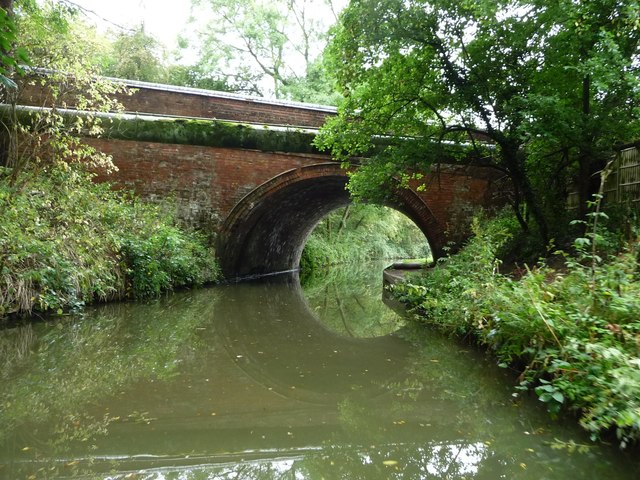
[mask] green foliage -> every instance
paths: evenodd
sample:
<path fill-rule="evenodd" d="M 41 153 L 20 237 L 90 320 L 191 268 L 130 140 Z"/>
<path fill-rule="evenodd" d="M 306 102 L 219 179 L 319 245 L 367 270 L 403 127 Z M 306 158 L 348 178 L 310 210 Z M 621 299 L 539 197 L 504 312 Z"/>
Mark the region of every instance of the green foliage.
<path fill-rule="evenodd" d="M 255 149 L 265 151 L 282 151 L 308 153 L 318 153 L 313 144 L 313 134 L 297 129 L 272 129 L 227 121 L 199 119 L 198 120 L 177 118 L 169 119 L 154 119 L 129 118 L 125 119 L 114 119 L 105 126 L 103 133 L 110 138 L 132 140 L 193 145 L 199 145 L 219 147 Z"/>
<path fill-rule="evenodd" d="M 511 180 L 513 187 L 512 205 L 524 230 L 536 230 L 545 245 L 564 226 L 566 194 L 570 181 L 576 181 L 582 218 L 586 212 L 586 202 L 597 189 L 597 175 L 619 144 L 635 140 L 640 133 L 639 33 L 636 1 L 596 0 L 591 2 L 479 0 L 453 2 L 446 0 L 359 0 L 350 2 L 333 34 L 328 56 L 345 99 L 336 118 L 327 123 L 316 143 L 343 161 L 370 151 L 376 138 L 392 139 L 387 147 L 362 161 L 364 165 L 353 174 L 349 187 L 357 197 L 370 198 L 376 191 L 391 185 L 391 180 L 412 169 L 424 172 L 435 163 L 451 160 L 440 150 L 455 141 L 463 148 L 455 155 L 470 160 L 480 158 L 502 170 Z M 526 203 L 527 215 L 521 213 Z"/>
<path fill-rule="evenodd" d="M 100 33 L 83 16 L 84 10 L 71 2 L 16 0 L 16 23 L 9 15 L 0 16 L 0 26 L 6 46 L 18 43 L 17 49 L 11 50 L 0 45 L 0 52 L 5 52 L 0 60 L 0 83 L 12 86 L 14 81 L 5 75 L 29 59 L 34 66 L 75 73 L 79 66 L 98 75 L 207 89 L 262 95 L 271 93 L 281 98 L 324 104 L 335 104 L 338 100 L 333 81 L 320 58 L 326 39 L 327 26 L 322 22 L 326 15 L 317 15 L 318 4 L 311 6 L 308 0 L 285 1 L 268 4 L 253 1 L 231 2 L 225 0 L 193 1 L 195 7 L 209 7 L 214 15 L 202 15 L 198 18 L 215 18 L 203 28 L 199 42 L 190 45 L 186 39 L 180 39 L 180 49 L 199 50 L 199 58 L 188 66 L 177 62 L 182 54 L 178 50 L 170 60 L 164 45 L 144 31 L 144 25 L 125 31 Z M 266 87 L 265 79 L 271 80 L 272 88 Z"/>
<path fill-rule="evenodd" d="M 321 58 L 310 63 L 307 68 L 306 75 L 302 77 L 291 78 L 283 85 L 282 90 L 284 98 L 296 101 L 325 105 L 337 105 L 343 99 L 336 89 L 335 81 L 330 70 Z"/>
<path fill-rule="evenodd" d="M 310 308 L 323 324 L 327 328 L 341 336 L 359 338 L 370 338 L 388 335 L 395 332 L 405 324 L 404 317 L 400 315 L 380 301 L 381 291 L 381 272 L 388 265 L 388 261 L 368 261 L 361 264 L 348 263 L 339 267 L 325 268 L 307 271 L 302 283 L 306 300 Z"/>
<path fill-rule="evenodd" d="M 51 69 L 45 76 L 31 70 L 24 73 L 21 83 L 44 91 L 47 97 L 41 108 L 30 113 L 18 112 L 12 107 L 5 109 L 1 119 L 8 152 L 4 168 L 0 173 L 0 294 L 0 319 L 15 313 L 46 312 L 77 308 L 88 302 L 133 296 L 139 298 L 154 296 L 167 289 L 214 280 L 218 273 L 212 253 L 201 236 L 178 229 L 171 215 L 164 214 L 156 207 L 146 206 L 125 195 L 112 192 L 108 185 L 93 185 L 91 178 L 96 171 L 107 172 L 115 169 L 110 157 L 84 142 L 84 136 L 99 136 L 104 132 L 99 113 L 121 109 L 113 94 L 125 93 L 123 87 L 95 76 L 101 63 L 96 61 L 104 51 L 104 45 L 93 30 L 77 19 L 75 6 L 65 3 L 46 2 L 42 4 L 24 0 L 16 3 L 16 21 L 19 43 L 37 66 Z M 70 98 L 86 114 L 70 118 L 62 112 Z"/>
<path fill-rule="evenodd" d="M 163 382 L 173 379 L 185 363 L 198 362 L 193 357 L 193 349 L 202 345 L 201 333 L 212 320 L 210 313 L 212 300 L 216 298 L 215 292 L 208 292 L 180 303 L 169 297 L 147 304 L 119 303 L 101 306 L 90 313 L 90 319 L 82 315 L 60 317 L 50 323 L 29 324 L 4 330 L 0 336 L 0 377 L 3 387 L 0 397 L 0 444 L 5 443 L 15 429 L 42 433 L 41 441 L 31 447 L 49 455 L 53 452 L 62 453 L 70 446 L 69 440 L 78 440 L 86 444 L 88 450 L 97 437 L 106 434 L 106 427 L 113 422 L 133 420 L 149 421 L 143 412 L 131 412 L 128 418 L 117 418 L 114 413 L 94 412 L 90 407 L 129 388 L 137 382 L 147 380 Z M 48 436 L 44 434 L 48 427 L 52 430 Z"/>
<path fill-rule="evenodd" d="M 162 292 L 173 288 L 194 285 L 198 285 L 217 279 L 218 271 L 211 250 L 206 247 L 206 241 L 205 237 L 196 233 L 186 235 L 184 231 L 172 224 L 168 217 L 163 224 L 156 225 L 152 230 L 124 238 L 121 248 L 127 268 L 128 277 L 134 296 L 138 298 L 145 298 L 157 296 Z"/>
<path fill-rule="evenodd" d="M 104 63 L 109 50 L 108 41 L 97 33 L 95 29 L 83 22 L 79 14 L 78 8 L 69 2 L 56 2 L 52 1 L 38 2 L 31 0 L 16 0 L 14 6 L 17 26 L 18 46 L 28 53 L 31 66 L 63 71 L 72 74 L 79 70 L 88 70 L 95 74 Z"/>
<path fill-rule="evenodd" d="M 317 60 L 326 42 L 327 26 L 322 22 L 332 11 L 332 6 L 308 0 L 279 0 L 268 2 L 253 0 L 192 0 L 193 7 L 199 9 L 208 8 L 213 15 L 203 17 L 211 19 L 201 28 L 198 69 L 240 90 L 260 95 L 272 95 L 276 97 L 307 101 L 335 100 L 332 83 L 325 79 L 326 73 Z"/>
<path fill-rule="evenodd" d="M 173 85 L 219 91 L 243 93 L 254 93 L 250 85 L 241 81 L 234 82 L 232 78 L 215 72 L 210 71 L 206 64 L 202 60 L 187 66 L 183 65 L 171 64 L 166 67 L 166 73 L 164 81 L 168 84 Z"/>
<path fill-rule="evenodd" d="M 11 183 L 15 183 L 24 169 L 46 169 L 55 166 L 65 167 L 75 163 L 108 172 L 115 168 L 110 157 L 79 140 L 82 135 L 98 136 L 104 131 L 98 112 L 121 111 L 121 106 L 114 98 L 114 94 L 126 92 L 124 87 L 96 77 L 98 72 L 97 59 L 104 50 L 104 45 L 92 29 L 76 19 L 76 9 L 65 3 L 48 2 L 41 4 L 24 0 L 16 3 L 16 22 L 18 34 L 18 48 L 24 49 L 37 67 L 49 69 L 46 77 L 31 69 L 20 73 L 19 84 L 42 90 L 46 93 L 41 109 L 19 117 L 14 105 L 21 102 L 22 88 L 1 117 L 3 141 L 7 151 L 1 160 L 5 166 L 12 168 Z M 61 113 L 71 98 L 78 109 L 86 111 L 86 115 L 74 117 L 72 122 Z"/>
<path fill-rule="evenodd" d="M 375 259 L 410 258 L 421 258 L 430 257 L 429 245 L 424 236 L 410 220 L 400 213 L 389 208 L 372 205 L 356 205 L 334 211 L 320 222 L 310 236 L 303 251 L 300 267 L 304 275 L 318 268 L 341 263 L 362 263 Z"/>
<path fill-rule="evenodd" d="M 17 28 L 13 16 L 3 8 L 0 8 L 0 88 L 15 90 L 18 86 L 8 77 L 13 71 L 21 69 L 21 64 L 29 63 L 28 56 L 26 51 L 20 47 L 14 50 L 14 45 L 17 39 Z"/>
<path fill-rule="evenodd" d="M 107 184 L 93 184 L 90 176 L 76 169 L 57 167 L 37 176 L 28 171 L 18 178 L 20 189 L 7 183 L 7 170 L 0 179 L 0 210 L 4 213 L 0 218 L 0 318 L 12 313 L 53 312 L 79 307 L 87 303 L 129 297 L 143 298 L 158 295 L 161 291 L 185 285 L 198 284 L 215 280 L 218 273 L 213 254 L 200 235 L 182 231 L 175 226 L 171 217 L 156 207 L 146 205 L 123 194 L 111 191 Z"/>
<path fill-rule="evenodd" d="M 504 218 L 485 224 L 475 223 L 475 236 L 459 254 L 445 259 L 430 272 L 396 288 L 397 296 L 415 307 L 421 319 L 448 332 L 473 337 L 493 351 L 500 364 L 513 366 L 522 371 L 520 388 L 526 390 L 532 388 L 554 416 L 564 409 L 580 412 L 581 425 L 596 438 L 604 432 L 614 430 L 622 446 L 640 438 L 640 286 L 638 270 L 637 238 L 633 238 L 622 251 L 594 265 L 589 258 L 568 258 L 565 266 L 559 269 L 543 266 L 525 271 L 519 279 L 498 273 L 496 252 L 508 237 Z"/>
<path fill-rule="evenodd" d="M 156 39 L 145 33 L 143 25 L 131 32 L 121 32 L 111 44 L 111 52 L 108 57 L 107 62 L 101 72 L 108 76 L 126 79 L 162 83 L 166 82 L 166 69 L 163 63 L 163 56 L 162 47 Z"/>

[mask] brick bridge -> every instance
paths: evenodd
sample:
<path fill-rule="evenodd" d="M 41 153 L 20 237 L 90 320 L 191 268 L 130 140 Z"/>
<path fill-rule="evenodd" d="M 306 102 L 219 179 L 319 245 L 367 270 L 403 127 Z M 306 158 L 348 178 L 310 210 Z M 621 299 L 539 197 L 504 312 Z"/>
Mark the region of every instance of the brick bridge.
<path fill-rule="evenodd" d="M 296 269 L 307 237 L 319 220 L 332 210 L 351 203 L 345 187 L 347 180 L 345 171 L 327 155 L 318 152 L 311 144 L 315 132 L 327 117 L 335 114 L 335 108 L 314 105 L 260 99 L 231 94 L 135 82 L 126 82 L 138 92 L 120 98 L 128 114 L 111 120 L 105 136 L 86 140 L 111 156 L 119 170 L 107 179 L 134 190 L 143 197 L 153 200 L 174 198 L 182 218 L 192 224 L 208 228 L 217 234 L 219 260 L 226 278 L 265 274 Z M 443 248 L 450 239 L 463 237 L 470 206 L 490 204 L 494 189 L 495 172 L 487 168 L 443 165 L 437 173 L 427 174 L 421 181 L 427 188 L 420 192 L 415 188 L 398 190 L 388 205 L 406 214 L 424 233 L 436 257 L 442 254 Z M 24 105 L 44 105 L 43 93 L 34 87 L 25 87 L 20 103 Z"/>

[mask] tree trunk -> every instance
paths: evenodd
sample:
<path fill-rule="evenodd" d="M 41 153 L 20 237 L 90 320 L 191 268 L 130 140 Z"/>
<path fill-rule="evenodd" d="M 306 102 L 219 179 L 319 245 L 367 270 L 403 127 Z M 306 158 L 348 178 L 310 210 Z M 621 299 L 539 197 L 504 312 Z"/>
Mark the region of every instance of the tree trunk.
<path fill-rule="evenodd" d="M 340 236 L 341 233 L 346 226 L 346 222 L 349 216 L 350 209 L 351 205 L 347 205 L 344 210 L 340 223 L 339 228 L 336 236 Z"/>
<path fill-rule="evenodd" d="M 514 188 L 519 194 L 526 204 L 532 217 L 538 228 L 540 238 L 546 248 L 549 241 L 549 228 L 548 223 L 541 206 L 540 198 L 532 186 L 526 171 L 524 156 L 519 144 L 505 140 L 501 143 L 502 157 L 507 170 L 514 184 Z M 517 212 L 517 217 L 526 232 L 526 222 Z"/>
<path fill-rule="evenodd" d="M 579 147 L 578 166 L 578 172 L 575 182 L 577 190 L 578 200 L 578 219 L 583 220 L 587 220 L 587 215 L 592 209 L 589 203 L 594 200 L 594 195 L 598 193 L 600 186 L 600 177 L 598 174 L 604 167 L 606 162 L 600 160 L 597 155 L 593 150 L 591 129 L 589 127 L 589 118 L 591 114 L 590 104 L 591 92 L 591 79 L 588 75 L 583 78 L 582 87 L 582 105 L 583 127 L 584 136 L 581 140 Z"/>
<path fill-rule="evenodd" d="M 0 166 L 8 166 L 10 155 L 10 151 L 12 147 L 11 129 L 9 125 L 3 123 L 0 126 Z M 13 0 L 0 0 L 0 7 L 8 13 L 9 17 L 13 17 Z M 0 87 L 0 100 L 4 103 L 11 103 L 11 96 L 12 96 L 7 87 Z M 13 47 L 11 44 L 6 51 L 5 49 L 2 53 L 6 55 L 9 55 Z M 7 70 L 10 70 L 9 66 L 3 65 L 1 66 Z"/>
<path fill-rule="evenodd" d="M 527 178 L 526 174 L 522 176 L 520 187 L 521 187 L 522 195 L 536 224 L 537 224 L 540 238 L 546 249 L 549 243 L 549 225 L 542 209 L 539 197 L 532 187 L 528 177 Z"/>

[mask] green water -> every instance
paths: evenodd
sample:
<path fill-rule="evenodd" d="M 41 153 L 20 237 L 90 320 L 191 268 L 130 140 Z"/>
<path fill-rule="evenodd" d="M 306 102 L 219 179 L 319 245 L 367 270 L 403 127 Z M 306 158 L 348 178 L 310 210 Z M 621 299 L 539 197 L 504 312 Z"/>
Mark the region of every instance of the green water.
<path fill-rule="evenodd" d="M 303 290 L 295 277 L 278 277 L 266 282 L 247 283 L 174 294 L 149 304 L 116 304 L 90 309 L 80 316 L 71 316 L 0 331 L 0 479 L 81 478 L 118 479 L 537 479 L 639 479 L 640 461 L 614 447 L 592 444 L 573 422 L 553 422 L 536 399 L 513 397 L 515 379 L 475 349 L 414 326 L 382 302 L 381 270 L 369 267 L 351 276 L 343 272 L 311 280 Z"/>

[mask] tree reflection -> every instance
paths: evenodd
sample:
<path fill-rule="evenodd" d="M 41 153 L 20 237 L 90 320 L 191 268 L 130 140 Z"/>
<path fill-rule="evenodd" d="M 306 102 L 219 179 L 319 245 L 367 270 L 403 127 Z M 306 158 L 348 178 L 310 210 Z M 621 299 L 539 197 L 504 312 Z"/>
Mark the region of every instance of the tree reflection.
<path fill-rule="evenodd" d="M 84 316 L 55 318 L 49 322 L 18 327 L 0 331 L 0 361 L 3 385 L 0 394 L 0 446 L 8 447 L 7 442 L 10 437 L 14 446 L 20 449 L 22 458 L 34 458 L 42 454 L 63 453 L 73 444 L 84 444 L 90 450 L 96 436 L 104 435 L 110 422 L 121 420 L 113 417 L 107 412 L 94 412 L 92 406 L 142 380 L 173 378 L 182 362 L 194 361 L 189 357 L 199 343 L 198 328 L 212 321 L 211 302 L 213 293 L 177 303 L 168 298 L 146 305 L 116 304 L 87 311 Z"/>
<path fill-rule="evenodd" d="M 550 425 L 543 409 L 528 408 L 526 401 L 512 401 L 512 382 L 492 368 L 490 361 L 474 350 L 410 323 L 388 336 L 364 339 L 341 335 L 323 327 L 308 308 L 298 286 L 287 283 L 277 288 L 264 284 L 248 284 L 181 294 L 147 305 L 115 305 L 97 309 L 87 318 L 70 318 L 0 332 L 0 372 L 3 382 L 0 394 L 0 478 L 36 478 L 81 477 L 119 480 L 290 479 L 522 479 L 632 479 L 638 461 L 623 462 L 606 449 L 593 449 L 582 455 L 552 449 L 551 444 L 578 440 L 573 430 Z"/>
<path fill-rule="evenodd" d="M 481 443 L 473 444 L 454 444 L 418 446 L 412 444 L 397 444 L 359 448 L 347 445 L 328 446 L 312 453 L 295 458 L 259 460 L 248 462 L 240 462 L 232 466 L 226 465 L 214 465 L 187 467 L 179 469 L 169 467 L 156 472 L 145 472 L 144 476 L 146 480 L 167 480 L 172 479 L 195 480 L 213 479 L 256 480 L 293 480 L 342 479 L 365 480 L 388 479 L 416 480 L 421 479 L 491 479 L 500 478 L 509 471 L 501 466 L 491 469 L 490 476 L 485 476 L 482 464 L 492 457 L 492 452 Z M 131 478 L 131 473 L 110 477 L 116 480 Z"/>
<path fill-rule="evenodd" d="M 322 323 L 333 332 L 346 337 L 359 338 L 370 338 L 388 335 L 405 326 L 404 317 L 391 310 L 381 301 L 383 289 L 382 272 L 388 262 L 370 262 L 362 265 L 337 266 L 324 270 L 317 270 L 303 279 L 303 289 L 310 308 Z"/>

